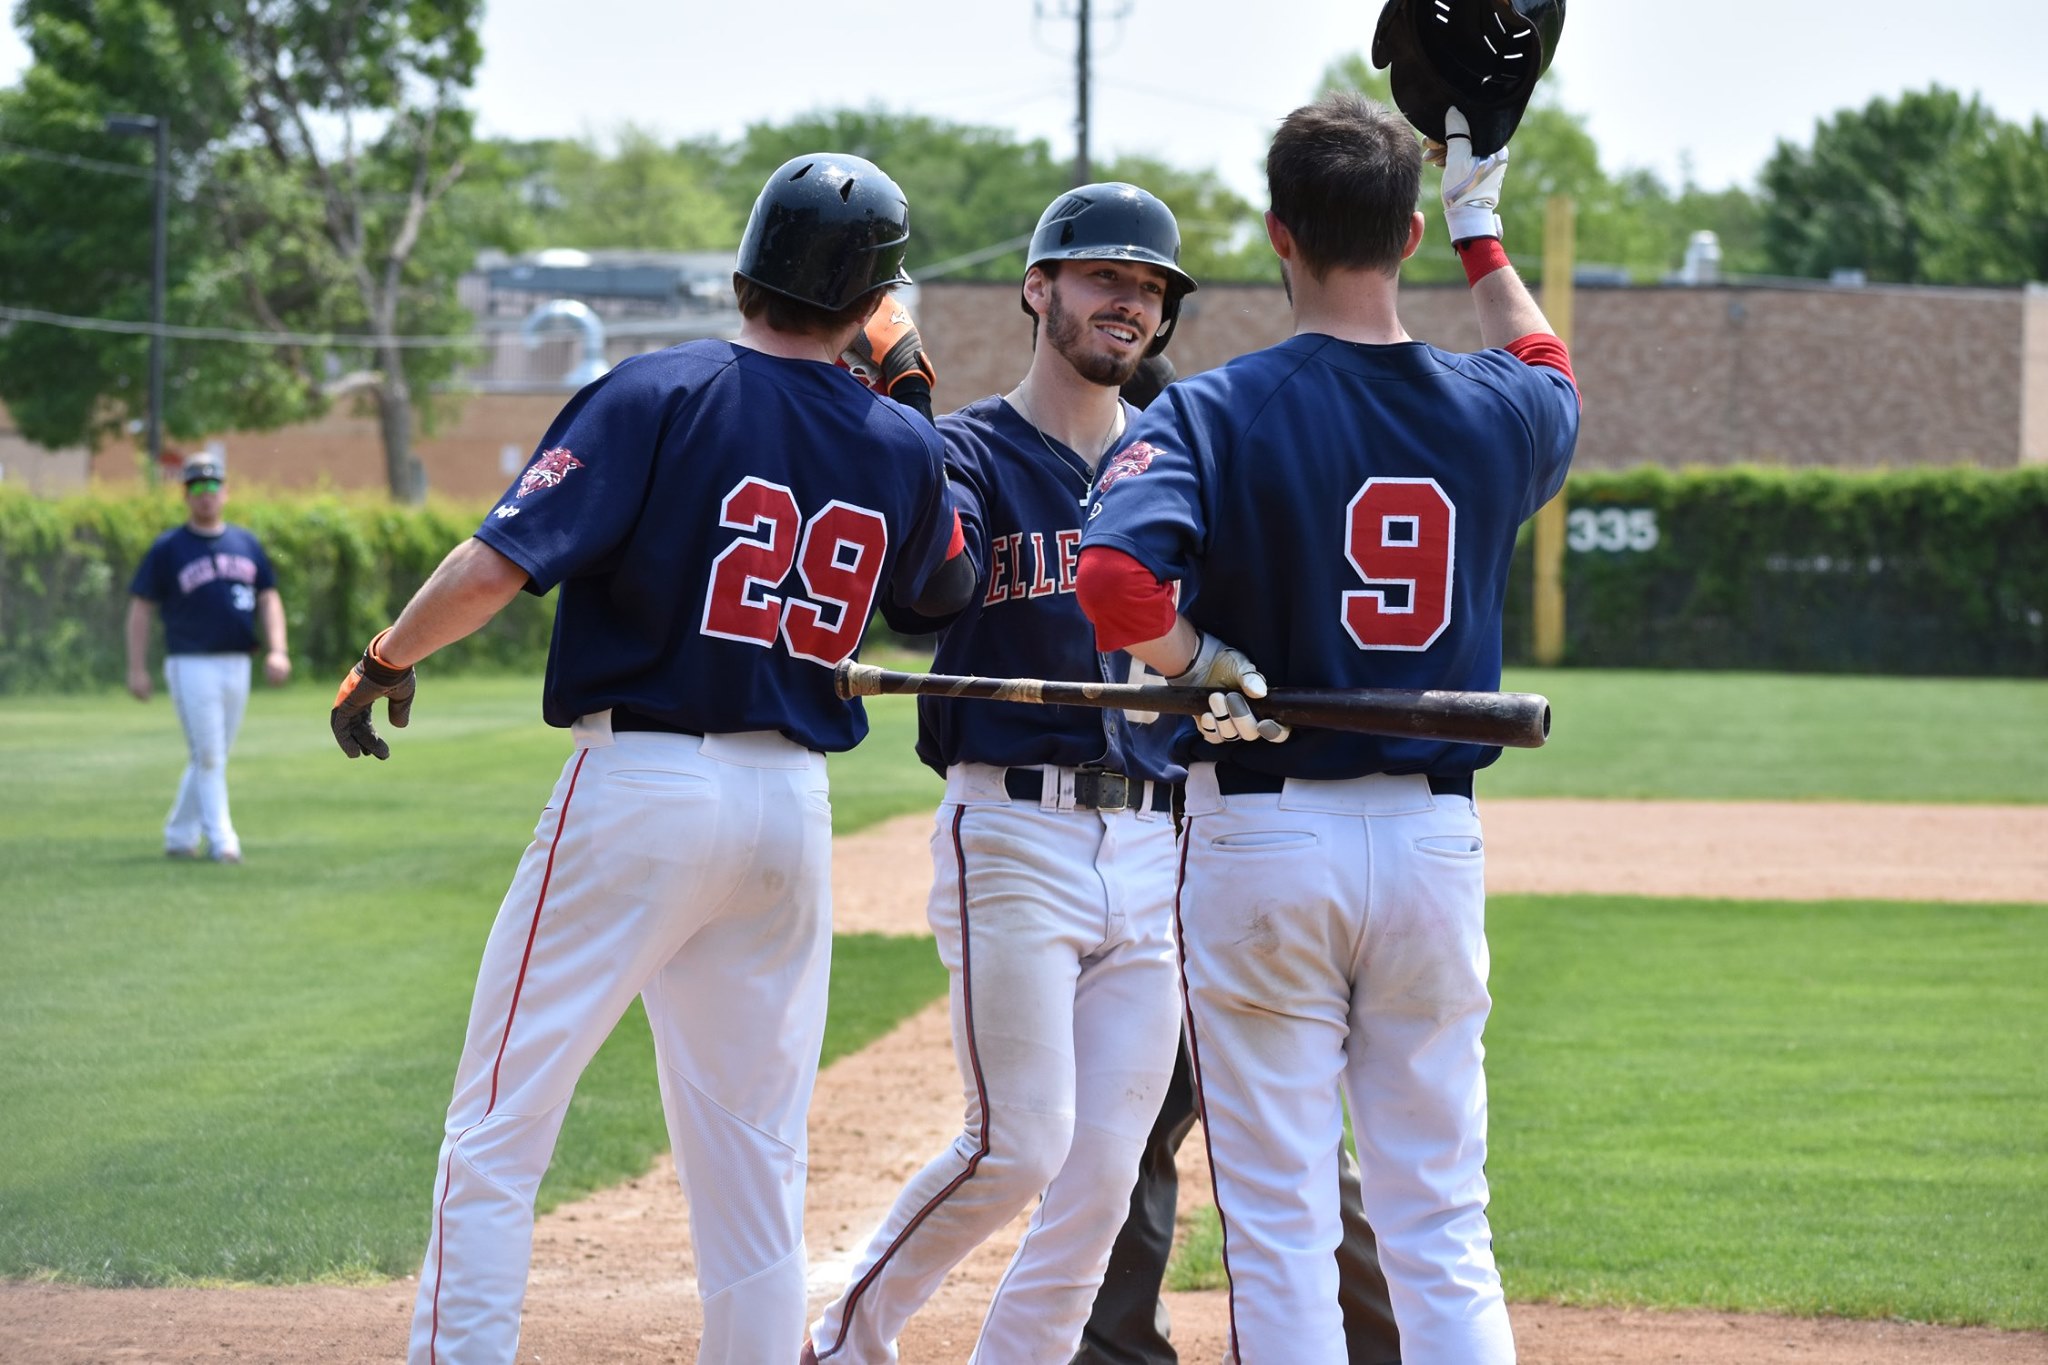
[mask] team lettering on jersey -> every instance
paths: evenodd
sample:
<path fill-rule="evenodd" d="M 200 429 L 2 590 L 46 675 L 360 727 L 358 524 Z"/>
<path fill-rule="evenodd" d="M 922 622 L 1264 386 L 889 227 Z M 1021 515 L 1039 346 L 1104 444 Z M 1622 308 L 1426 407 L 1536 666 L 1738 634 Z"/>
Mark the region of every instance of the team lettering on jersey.
<path fill-rule="evenodd" d="M 1074 592 L 1082 531 L 1078 528 L 1055 531 L 1051 548 L 1044 532 L 1017 532 L 991 538 L 989 586 L 984 599 L 984 606 Z"/>
<path fill-rule="evenodd" d="M 178 574 L 179 592 L 188 594 L 205 585 L 220 580 L 252 586 L 257 580 L 258 572 L 256 563 L 246 556 L 224 553 L 217 553 L 196 558 L 183 567 Z"/>

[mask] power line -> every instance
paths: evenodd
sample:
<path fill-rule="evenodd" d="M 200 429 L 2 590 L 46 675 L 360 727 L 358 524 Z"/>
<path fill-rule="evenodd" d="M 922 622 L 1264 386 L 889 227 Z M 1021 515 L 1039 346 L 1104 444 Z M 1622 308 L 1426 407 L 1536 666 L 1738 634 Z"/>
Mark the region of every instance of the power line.
<path fill-rule="evenodd" d="M 252 345 L 325 347 L 365 349 L 387 347 L 418 349 L 482 346 L 511 332 L 434 335 L 404 335 L 263 331 L 168 324 L 160 328 L 147 322 L 63 314 L 44 310 L 0 304 L 0 322 L 28 323 L 107 334 L 163 337 L 167 339 L 211 341 Z M 914 277 L 921 282 L 946 276 L 1028 245 L 1030 232 L 913 271 Z"/>
<path fill-rule="evenodd" d="M 146 179 L 154 178 L 155 173 L 151 168 L 57 152 L 0 139 L 0 152 L 75 168 Z"/>
<path fill-rule="evenodd" d="M 1033 235 L 1028 232 L 1004 241 L 938 262 L 931 266 L 912 271 L 913 278 L 920 283 L 945 276 L 998 257 L 1028 245 Z"/>
<path fill-rule="evenodd" d="M 0 321 L 32 323 L 92 332 L 259 345 L 283 345 L 344 348 L 378 348 L 389 347 L 419 349 L 486 345 L 495 334 L 477 333 L 441 336 L 257 331 L 166 324 L 160 328 L 152 323 L 60 314 L 37 309 L 0 305 Z"/>

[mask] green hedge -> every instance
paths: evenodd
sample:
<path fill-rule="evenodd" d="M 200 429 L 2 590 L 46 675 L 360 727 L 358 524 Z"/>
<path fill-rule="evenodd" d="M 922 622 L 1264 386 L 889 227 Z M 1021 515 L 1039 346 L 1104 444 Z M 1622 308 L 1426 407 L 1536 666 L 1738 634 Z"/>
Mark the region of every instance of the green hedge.
<path fill-rule="evenodd" d="M 1740 468 L 1677 473 L 1653 468 L 1574 475 L 1566 491 L 1574 520 L 1565 573 L 1567 663 L 1580 666 L 2048 677 L 2048 468 L 1997 471 L 1950 469 L 1874 473 Z M 1531 537 L 1525 526 L 1513 578 L 1505 641 L 1511 662 L 1529 661 Z M 1646 511 L 1654 518 L 1655 546 L 1645 544 Z"/>
<path fill-rule="evenodd" d="M 0 693 L 40 690 L 80 690 L 120 684 L 125 675 L 123 628 L 131 575 L 155 536 L 183 521 L 184 509 L 174 491 L 132 496 L 86 496 L 50 501 L 0 488 Z M 365 642 L 394 616 L 449 550 L 472 533 L 483 510 L 442 505 L 402 510 L 380 499 L 325 496 L 232 503 L 229 516 L 258 534 L 274 564 L 287 614 L 292 653 L 298 668 L 338 674 L 358 656 Z M 552 623 L 552 600 L 523 595 L 486 629 L 436 655 L 437 667 L 456 669 L 484 664 L 534 667 L 544 658 Z M 156 630 L 153 650 L 161 650 L 161 629 Z"/>
<path fill-rule="evenodd" d="M 2048 677 L 2048 468 L 1998 472 L 1954 469 L 1869 474 L 1741 468 L 1677 473 L 1649 468 L 1573 476 L 1567 493 L 1575 518 L 1566 564 L 1567 663 L 1586 666 Z M 0 488 L 0 693 L 114 686 L 124 677 L 122 629 L 128 579 L 152 539 L 184 516 L 175 493 L 46 501 Z M 337 674 L 400 608 L 448 550 L 472 532 L 483 508 L 400 509 L 378 499 L 323 496 L 234 503 L 230 514 L 261 536 L 277 568 L 299 666 Z M 438 667 L 540 666 L 549 639 L 553 602 L 524 595 L 483 631 L 437 655 Z M 1525 527 L 1510 590 L 1506 642 L 1510 662 L 1529 661 L 1530 535 Z"/>

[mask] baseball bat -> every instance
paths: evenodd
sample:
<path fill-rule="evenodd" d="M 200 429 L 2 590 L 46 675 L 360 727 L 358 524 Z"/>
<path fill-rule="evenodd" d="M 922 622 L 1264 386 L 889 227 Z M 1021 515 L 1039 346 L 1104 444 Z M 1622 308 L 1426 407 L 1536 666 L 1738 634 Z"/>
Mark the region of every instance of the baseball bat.
<path fill-rule="evenodd" d="M 1273 688 L 1267 697 L 1253 702 L 1255 713 L 1287 724 L 1377 735 L 1518 748 L 1539 748 L 1548 738 L 1551 711 L 1547 699 L 1537 694 L 1438 690 Z M 924 695 L 1043 704 L 1062 704 L 1191 715 L 1206 713 L 1211 689 L 1154 685 L 991 678 L 898 672 L 848 661 L 835 668 L 835 690 L 841 699 L 875 695 Z"/>

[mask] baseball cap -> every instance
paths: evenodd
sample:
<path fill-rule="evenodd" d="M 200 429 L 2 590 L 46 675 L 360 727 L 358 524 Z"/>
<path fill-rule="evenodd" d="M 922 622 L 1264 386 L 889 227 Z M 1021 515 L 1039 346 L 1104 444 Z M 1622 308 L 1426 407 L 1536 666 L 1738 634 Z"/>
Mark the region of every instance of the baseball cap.
<path fill-rule="evenodd" d="M 182 482 L 188 486 L 198 481 L 207 480 L 218 482 L 224 481 L 224 466 L 218 457 L 207 453 L 190 456 L 184 463 L 182 471 Z"/>

